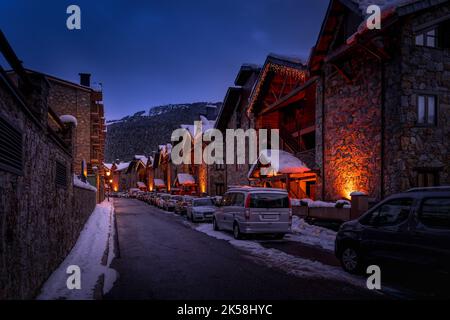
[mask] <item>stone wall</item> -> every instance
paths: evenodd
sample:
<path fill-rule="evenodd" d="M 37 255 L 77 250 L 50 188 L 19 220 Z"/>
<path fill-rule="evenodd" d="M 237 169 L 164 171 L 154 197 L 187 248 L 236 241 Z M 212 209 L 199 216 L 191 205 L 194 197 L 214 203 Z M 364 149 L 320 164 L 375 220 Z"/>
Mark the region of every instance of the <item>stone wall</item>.
<path fill-rule="evenodd" d="M 450 15 L 450 4 L 448 3 L 437 8 L 419 13 L 405 20 L 401 32 L 398 70 L 394 69 L 388 77 L 392 79 L 388 84 L 386 97 L 388 113 L 386 115 L 386 150 L 385 187 L 387 195 L 417 186 L 417 168 L 424 168 L 438 171 L 440 185 L 450 185 L 450 49 L 445 49 L 421 47 L 415 45 L 414 29 L 422 25 L 446 16 Z M 425 127 L 417 124 L 418 117 L 417 98 L 419 94 L 435 95 L 438 101 L 437 112 L 437 126 Z M 396 87 L 392 80 L 398 80 Z"/>
<path fill-rule="evenodd" d="M 21 105 L 8 88 L 0 80 L 0 116 L 16 128 L 22 133 L 23 174 L 17 174 L 0 169 L 0 299 L 31 299 L 37 294 L 41 286 L 51 273 L 62 261 L 73 246 L 85 222 L 95 205 L 95 192 L 73 188 L 71 167 L 72 157 L 69 152 L 52 133 L 47 130 L 47 100 L 48 88 L 40 78 L 39 89 L 40 96 L 35 99 L 40 104 L 30 104 L 39 110 L 40 119 L 26 112 L 26 107 Z M 56 161 L 66 166 L 66 186 L 60 186 L 56 184 Z"/>
<path fill-rule="evenodd" d="M 325 185 L 325 192 L 322 196 L 327 200 L 336 200 L 349 197 L 350 193 L 354 191 L 362 191 L 368 193 L 371 197 L 380 198 L 381 156 L 381 70 L 379 62 L 372 56 L 362 50 L 353 53 L 348 61 L 352 65 L 351 84 L 330 65 L 325 65 L 325 79 L 324 116 L 323 121 L 324 149 L 322 165 L 324 169 L 322 178 Z M 319 117 L 321 112 L 317 112 Z"/>
<path fill-rule="evenodd" d="M 91 90 L 60 82 L 50 79 L 50 89 L 48 101 L 49 105 L 57 114 L 62 115 L 69 114 L 75 116 L 77 119 L 77 126 L 75 134 L 75 142 L 74 159 L 73 163 L 75 172 L 77 175 L 81 174 L 81 163 L 84 158 L 88 164 L 90 163 L 91 157 L 91 130 L 90 107 L 91 103 L 90 98 Z"/>

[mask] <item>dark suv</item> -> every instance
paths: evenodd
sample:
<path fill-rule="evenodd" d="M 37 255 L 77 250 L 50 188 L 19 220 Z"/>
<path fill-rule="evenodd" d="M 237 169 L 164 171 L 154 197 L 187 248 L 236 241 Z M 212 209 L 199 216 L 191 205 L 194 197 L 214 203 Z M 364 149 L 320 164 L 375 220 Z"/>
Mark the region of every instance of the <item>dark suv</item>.
<path fill-rule="evenodd" d="M 365 271 L 363 267 L 372 262 L 393 262 L 424 267 L 429 270 L 449 272 L 450 268 L 450 188 L 444 188 L 414 189 L 404 193 L 391 196 L 374 207 L 358 219 L 342 225 L 337 235 L 335 245 L 335 253 L 346 271 L 352 273 L 359 273 Z"/>

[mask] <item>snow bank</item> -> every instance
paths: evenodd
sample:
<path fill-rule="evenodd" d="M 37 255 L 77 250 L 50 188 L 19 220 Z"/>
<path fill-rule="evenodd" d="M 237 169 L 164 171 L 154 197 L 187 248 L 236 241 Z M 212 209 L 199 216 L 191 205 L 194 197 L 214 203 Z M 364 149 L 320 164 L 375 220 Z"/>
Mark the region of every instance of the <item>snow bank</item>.
<path fill-rule="evenodd" d="M 77 125 L 77 120 L 74 116 L 70 115 L 64 115 L 60 116 L 60 118 L 61 122 L 66 123 L 71 123 L 75 125 L 76 127 Z"/>
<path fill-rule="evenodd" d="M 81 180 L 74 174 L 73 178 L 73 182 L 74 186 L 88 190 L 92 191 L 97 192 L 97 189 L 87 182 L 84 182 Z"/>
<path fill-rule="evenodd" d="M 334 247 L 336 236 L 336 232 L 328 229 L 316 226 L 311 225 L 305 222 L 305 220 L 294 216 L 292 222 L 292 234 L 286 236 L 287 239 L 292 241 L 299 242 L 311 245 L 319 246 L 325 250 L 334 251 Z"/>
<path fill-rule="evenodd" d="M 333 202 L 315 201 L 307 198 L 305 199 L 291 199 L 291 202 L 292 206 L 302 206 L 302 204 L 311 208 L 334 208 L 336 207 L 351 208 L 351 204 L 349 201 L 345 200 L 338 200 L 337 202 Z"/>
<path fill-rule="evenodd" d="M 197 231 L 204 233 L 214 238 L 227 241 L 232 245 L 246 252 L 257 262 L 273 268 L 277 268 L 289 274 L 299 277 L 316 278 L 340 281 L 346 282 L 356 286 L 365 287 L 366 283 L 361 279 L 348 274 L 340 268 L 326 265 L 319 262 L 306 259 L 287 254 L 277 249 L 269 249 L 262 246 L 259 243 L 251 241 L 236 240 L 231 236 L 225 233 L 214 231 L 211 224 L 205 224 L 196 228 Z"/>
<path fill-rule="evenodd" d="M 94 298 L 94 290 L 100 276 L 104 275 L 103 293 L 108 292 L 112 287 L 117 277 L 117 272 L 109 267 L 114 257 L 114 212 L 112 204 L 106 201 L 97 206 L 85 225 L 75 245 L 69 254 L 59 267 L 53 273 L 42 288 L 41 292 L 37 299 L 44 300 L 64 299 L 69 300 L 90 300 Z M 69 274 L 66 273 L 67 267 L 73 265 L 79 266 L 81 271 L 81 290 L 69 290 L 66 284 Z M 108 259 L 105 266 L 101 263 L 106 251 L 108 255 Z"/>

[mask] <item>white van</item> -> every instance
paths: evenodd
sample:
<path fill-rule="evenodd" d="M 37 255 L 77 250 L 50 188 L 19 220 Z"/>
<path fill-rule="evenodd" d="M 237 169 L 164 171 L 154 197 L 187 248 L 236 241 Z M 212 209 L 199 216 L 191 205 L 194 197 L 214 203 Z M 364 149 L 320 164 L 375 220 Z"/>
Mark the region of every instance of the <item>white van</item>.
<path fill-rule="evenodd" d="M 214 215 L 213 224 L 215 230 L 227 230 L 232 231 L 235 238 L 239 239 L 246 234 L 274 234 L 277 238 L 282 239 L 285 235 L 291 231 L 292 219 L 292 211 L 289 197 L 287 191 L 282 189 L 243 187 L 238 188 L 232 188 L 227 191 Z"/>

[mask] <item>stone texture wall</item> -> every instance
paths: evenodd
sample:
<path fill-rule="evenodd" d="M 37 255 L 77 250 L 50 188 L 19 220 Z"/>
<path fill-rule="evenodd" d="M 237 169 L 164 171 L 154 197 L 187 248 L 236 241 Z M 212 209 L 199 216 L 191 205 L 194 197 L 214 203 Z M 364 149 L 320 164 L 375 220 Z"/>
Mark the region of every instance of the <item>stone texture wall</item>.
<path fill-rule="evenodd" d="M 381 81 L 380 64 L 375 58 L 362 51 L 352 53 L 351 63 L 352 67 L 352 83 L 350 83 L 330 65 L 325 65 L 325 95 L 324 110 L 325 116 L 323 120 L 324 148 L 323 160 L 322 164 L 324 168 L 323 177 L 325 185 L 325 193 L 322 197 L 328 200 L 336 200 L 344 197 L 348 198 L 351 192 L 356 191 L 367 192 L 371 197 L 380 198 L 381 158 Z"/>
<path fill-rule="evenodd" d="M 387 195 L 417 186 L 417 168 L 436 169 L 439 173 L 440 185 L 450 185 L 450 49 L 444 49 L 421 47 L 415 46 L 414 28 L 446 16 L 450 15 L 450 2 L 432 10 L 428 10 L 415 15 L 405 20 L 401 30 L 398 68 L 392 70 L 388 77 L 392 80 L 388 83 L 386 95 L 387 107 L 389 111 L 386 115 L 386 148 L 385 187 Z M 422 127 L 418 125 L 417 98 L 419 94 L 435 95 L 438 101 L 437 112 L 437 127 Z"/>
<path fill-rule="evenodd" d="M 24 113 L 9 91 L 0 82 L 0 116 L 8 121 L 22 132 L 23 152 L 23 175 L 17 175 L 0 169 L 0 299 L 32 299 L 38 292 L 40 287 L 50 274 L 62 261 L 74 244 L 84 223 L 95 205 L 95 192 L 75 189 L 72 184 L 71 155 L 57 144 L 45 126 L 47 119 L 47 100 L 48 88 L 41 81 L 40 113 L 43 117 L 35 121 Z M 56 160 L 65 165 L 67 169 L 67 184 L 64 188 L 55 184 Z"/>
<path fill-rule="evenodd" d="M 81 174 L 81 163 L 84 158 L 88 164 L 90 163 L 91 157 L 91 128 L 90 107 L 91 103 L 90 98 L 90 90 L 68 85 L 51 80 L 50 83 L 51 84 L 48 101 L 50 107 L 59 115 L 69 114 L 75 116 L 77 119 L 77 126 L 75 134 L 75 145 L 73 165 L 76 174 Z"/>

